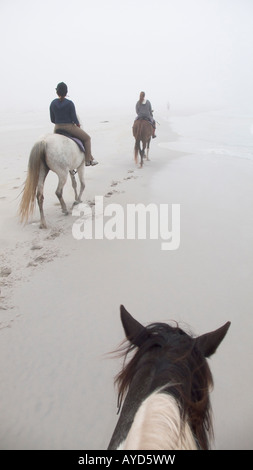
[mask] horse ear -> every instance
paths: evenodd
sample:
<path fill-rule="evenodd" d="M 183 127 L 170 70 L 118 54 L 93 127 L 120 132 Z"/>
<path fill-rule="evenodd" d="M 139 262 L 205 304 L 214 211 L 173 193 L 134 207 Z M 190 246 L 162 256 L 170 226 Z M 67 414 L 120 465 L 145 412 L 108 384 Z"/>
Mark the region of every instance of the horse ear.
<path fill-rule="evenodd" d="M 209 357 L 213 354 L 214 354 L 219 345 L 224 338 L 230 326 L 231 322 L 228 322 L 215 331 L 204 334 L 196 338 L 196 342 L 197 346 L 202 353 L 203 353 L 205 357 Z"/>
<path fill-rule="evenodd" d="M 133 318 L 123 305 L 121 305 L 120 308 L 121 321 L 127 338 L 131 343 L 139 347 L 148 336 L 148 334 L 146 328 Z"/>

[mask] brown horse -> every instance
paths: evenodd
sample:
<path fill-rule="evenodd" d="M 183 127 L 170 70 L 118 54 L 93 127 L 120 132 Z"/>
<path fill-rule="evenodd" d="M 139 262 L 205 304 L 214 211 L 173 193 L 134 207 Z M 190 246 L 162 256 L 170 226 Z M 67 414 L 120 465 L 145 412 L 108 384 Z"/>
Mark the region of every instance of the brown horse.
<path fill-rule="evenodd" d="M 150 122 L 146 120 L 142 119 L 139 119 L 134 122 L 133 129 L 133 134 L 135 138 L 135 142 L 134 153 L 136 165 L 138 162 L 138 151 L 139 153 L 141 158 L 140 167 L 142 168 L 143 164 L 143 160 L 145 153 L 146 147 L 147 149 L 147 160 L 149 160 L 148 156 L 151 137 L 152 135 L 152 126 Z M 142 144 L 142 149 L 141 146 L 141 142 Z"/>

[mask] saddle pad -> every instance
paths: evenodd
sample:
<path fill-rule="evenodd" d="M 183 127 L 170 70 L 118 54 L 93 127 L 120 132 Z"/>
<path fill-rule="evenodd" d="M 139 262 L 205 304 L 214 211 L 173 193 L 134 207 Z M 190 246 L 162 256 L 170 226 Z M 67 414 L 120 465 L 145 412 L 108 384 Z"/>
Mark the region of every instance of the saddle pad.
<path fill-rule="evenodd" d="M 85 149 L 83 144 L 80 139 L 77 138 L 72 136 L 63 130 L 59 129 L 58 129 L 54 132 L 61 135 L 65 135 L 64 136 L 69 138 L 74 141 L 75 141 L 75 142 L 79 147 L 82 152 L 85 152 Z"/>

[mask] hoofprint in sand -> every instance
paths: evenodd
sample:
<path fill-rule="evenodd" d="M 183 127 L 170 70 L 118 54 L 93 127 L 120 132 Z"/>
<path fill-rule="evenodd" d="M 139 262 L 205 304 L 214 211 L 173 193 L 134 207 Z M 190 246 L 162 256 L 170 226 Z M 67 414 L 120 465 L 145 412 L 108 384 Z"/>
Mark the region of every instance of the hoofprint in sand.
<path fill-rule="evenodd" d="M 119 317 L 119 305 L 123 303 L 143 323 L 176 320 L 184 326 L 189 325 L 196 335 L 216 328 L 229 319 L 232 323 L 228 338 L 212 361 L 214 380 L 213 401 L 215 441 L 214 448 L 252 448 L 252 431 L 251 378 L 245 358 L 252 354 L 251 345 L 252 234 L 253 230 L 252 209 L 252 161 L 222 152 L 213 135 L 211 143 L 205 138 L 204 148 L 196 138 L 184 137 L 187 116 L 167 122 L 159 117 L 158 137 L 151 142 L 150 159 L 141 170 L 135 166 L 133 155 L 134 140 L 131 133 L 132 118 L 107 117 L 98 119 L 93 117 L 89 128 L 85 127 L 92 137 L 93 153 L 100 165 L 86 168 L 84 202 L 93 208 L 96 196 L 102 196 L 105 207 L 112 203 L 121 205 L 125 210 L 128 204 L 181 204 L 181 245 L 176 251 L 161 251 L 161 240 L 84 240 L 76 240 L 71 233 L 76 217 L 62 215 L 55 193 L 57 179 L 51 172 L 46 179 L 44 209 L 49 229 L 40 231 L 38 208 L 28 226 L 20 226 L 17 216 L 19 197 L 26 174 L 29 152 L 37 138 L 51 130 L 51 126 L 31 125 L 2 128 L 1 139 L 0 211 L 1 215 L 1 269 L 0 273 L 1 303 L 1 331 L 0 354 L 1 360 L 0 449 L 106 449 L 117 419 L 116 393 L 112 384 L 120 364 L 104 355 L 116 347 L 123 338 Z M 70 210 L 74 201 L 70 179 L 64 189 L 64 197 Z M 243 338 L 239 346 L 238 337 Z"/>

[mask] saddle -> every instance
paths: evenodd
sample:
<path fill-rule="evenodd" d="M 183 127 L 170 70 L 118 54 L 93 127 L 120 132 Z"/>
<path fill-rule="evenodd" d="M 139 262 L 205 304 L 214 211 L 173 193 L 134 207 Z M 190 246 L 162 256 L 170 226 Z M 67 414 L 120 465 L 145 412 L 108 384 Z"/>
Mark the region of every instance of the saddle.
<path fill-rule="evenodd" d="M 140 120 L 144 120 L 150 123 L 152 126 L 153 127 L 155 128 L 155 120 L 153 123 L 148 117 L 144 116 L 144 117 L 137 116 L 135 120 L 137 121 Z"/>
<path fill-rule="evenodd" d="M 77 144 L 81 151 L 85 153 L 85 149 L 83 144 L 81 140 L 75 137 L 74 137 L 67 132 L 61 129 L 54 130 L 56 134 L 64 135 L 64 136 L 69 138 L 75 142 Z"/>

